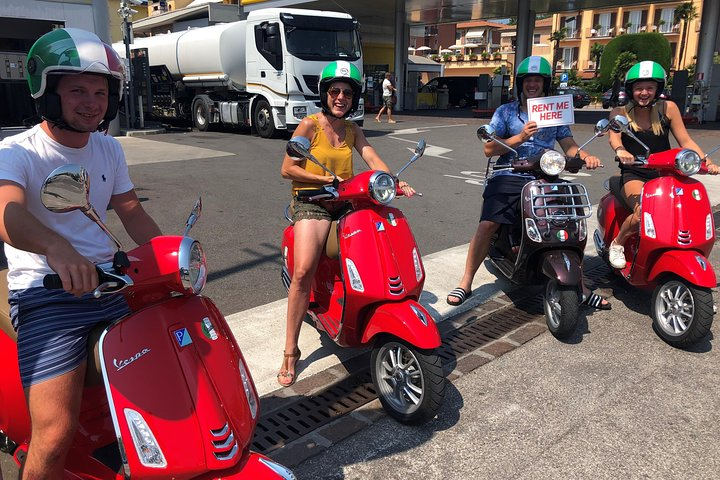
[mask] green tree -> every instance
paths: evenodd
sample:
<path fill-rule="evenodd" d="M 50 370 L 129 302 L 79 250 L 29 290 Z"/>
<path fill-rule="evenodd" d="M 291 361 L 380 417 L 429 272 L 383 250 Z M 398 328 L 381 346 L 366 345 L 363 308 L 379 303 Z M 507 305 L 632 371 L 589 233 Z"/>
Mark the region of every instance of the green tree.
<path fill-rule="evenodd" d="M 636 55 L 638 61 L 650 60 L 659 63 L 667 72 L 670 68 L 671 50 L 670 45 L 664 34 L 653 32 L 643 33 L 621 35 L 614 38 L 606 45 L 602 55 L 602 61 L 600 67 L 600 74 L 598 78 L 604 89 L 611 87 L 613 82 L 611 75 L 619 55 L 624 52 L 631 52 Z"/>
<path fill-rule="evenodd" d="M 680 36 L 681 40 L 677 68 L 680 69 L 683 67 L 684 63 L 685 50 L 689 33 L 689 22 L 698 17 L 696 8 L 691 1 L 680 4 L 674 9 L 674 20 L 676 24 L 680 22 L 681 28 Z"/>
<path fill-rule="evenodd" d="M 604 50 L 605 46 L 599 43 L 595 43 L 591 48 L 590 52 L 590 56 L 594 61 L 594 73 L 593 78 L 597 78 L 599 70 L 600 60 Z"/>
<path fill-rule="evenodd" d="M 552 33 L 549 37 L 550 41 L 554 42 L 552 67 L 553 71 L 553 77 L 556 77 L 557 63 L 560 57 L 560 42 L 567 38 L 567 27 L 564 27 Z"/>
<path fill-rule="evenodd" d="M 611 74 L 612 83 L 618 82 L 622 83 L 628 70 L 635 64 L 638 62 L 638 57 L 634 52 L 625 51 L 618 55 Z"/>

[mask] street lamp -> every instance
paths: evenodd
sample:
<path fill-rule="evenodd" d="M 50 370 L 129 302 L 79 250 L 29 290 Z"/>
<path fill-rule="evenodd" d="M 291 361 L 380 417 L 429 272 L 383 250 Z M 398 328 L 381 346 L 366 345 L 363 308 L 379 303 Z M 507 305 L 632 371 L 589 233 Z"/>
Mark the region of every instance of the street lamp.
<path fill-rule="evenodd" d="M 130 52 L 130 44 L 133 43 L 132 34 L 132 24 L 131 19 L 132 15 L 138 13 L 127 4 L 142 5 L 142 2 L 138 0 L 121 0 L 118 13 L 123 20 L 122 26 L 123 30 L 123 40 L 125 47 L 125 52 L 128 65 L 128 73 L 127 77 L 128 93 L 125 98 L 126 127 L 129 129 L 134 128 L 135 116 L 134 88 L 133 85 L 133 70 Z"/>

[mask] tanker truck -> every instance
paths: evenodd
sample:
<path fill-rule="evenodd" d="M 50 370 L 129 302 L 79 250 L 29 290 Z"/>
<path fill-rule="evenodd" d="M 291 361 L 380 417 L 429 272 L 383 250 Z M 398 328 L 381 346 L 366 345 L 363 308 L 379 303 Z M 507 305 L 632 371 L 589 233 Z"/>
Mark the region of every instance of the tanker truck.
<path fill-rule="evenodd" d="M 318 77 L 323 67 L 333 60 L 343 60 L 353 63 L 362 71 L 362 54 L 357 21 L 348 14 L 327 11 L 269 8 L 250 12 L 245 20 L 136 39 L 130 49 L 147 49 L 151 89 L 151 112 L 144 103 L 144 116 L 168 123 L 192 123 L 199 131 L 205 131 L 213 125 L 227 125 L 252 127 L 264 138 L 276 137 L 283 130 L 293 131 L 304 117 L 321 110 L 318 89 Z M 351 119 L 363 123 L 363 101 Z M 125 58 L 125 44 L 117 43 L 112 46 Z"/>

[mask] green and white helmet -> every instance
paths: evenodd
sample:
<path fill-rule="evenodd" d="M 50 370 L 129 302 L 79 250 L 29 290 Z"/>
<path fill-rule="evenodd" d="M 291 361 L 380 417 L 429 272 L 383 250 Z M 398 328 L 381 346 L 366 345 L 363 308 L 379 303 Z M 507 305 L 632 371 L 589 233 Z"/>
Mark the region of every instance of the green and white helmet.
<path fill-rule="evenodd" d="M 528 76 L 537 75 L 543 77 L 544 82 L 543 89 L 545 95 L 549 95 L 552 75 L 552 71 L 550 63 L 544 57 L 538 56 L 529 56 L 522 61 L 518 66 L 515 78 L 515 85 L 517 97 L 520 98 L 522 91 L 523 80 Z"/>
<path fill-rule="evenodd" d="M 628 99 L 632 99 L 632 88 L 634 83 L 638 81 L 645 81 L 650 80 L 655 81 L 658 85 L 657 90 L 655 95 L 655 99 L 659 98 L 665 88 L 666 80 L 666 73 L 662 66 L 656 62 L 652 61 L 641 61 L 630 68 L 627 73 L 625 79 L 624 88 L 627 95 Z"/>
<path fill-rule="evenodd" d="M 353 98 L 351 107 L 346 116 L 350 115 L 358 109 L 362 86 L 362 76 L 358 68 L 354 65 L 346 61 L 335 61 L 327 65 L 321 72 L 318 83 L 318 90 L 320 97 L 322 109 L 324 113 L 329 114 L 329 110 L 327 106 L 327 92 L 331 84 L 336 81 L 348 82 L 353 90 Z"/>
<path fill-rule="evenodd" d="M 74 28 L 60 28 L 47 33 L 38 39 L 31 48 L 28 55 L 26 76 L 32 97 L 37 100 L 38 112 L 42 117 L 52 121 L 60 122 L 62 117 L 59 97 L 55 92 L 57 81 L 61 75 L 84 73 L 101 75 L 107 77 L 109 90 L 108 109 L 102 125 L 110 121 L 116 116 L 123 89 L 125 74 L 124 64 L 112 47 L 101 41 L 94 33 Z"/>

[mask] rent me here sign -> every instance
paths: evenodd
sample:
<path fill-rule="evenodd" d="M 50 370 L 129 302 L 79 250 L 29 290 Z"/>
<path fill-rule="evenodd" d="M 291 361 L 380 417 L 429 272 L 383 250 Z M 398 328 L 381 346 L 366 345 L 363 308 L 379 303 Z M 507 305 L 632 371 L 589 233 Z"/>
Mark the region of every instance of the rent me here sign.
<path fill-rule="evenodd" d="M 539 127 L 543 127 L 574 124 L 574 111 L 572 95 L 561 95 L 559 96 L 532 98 L 527 100 L 528 115 L 529 121 L 535 121 Z"/>

